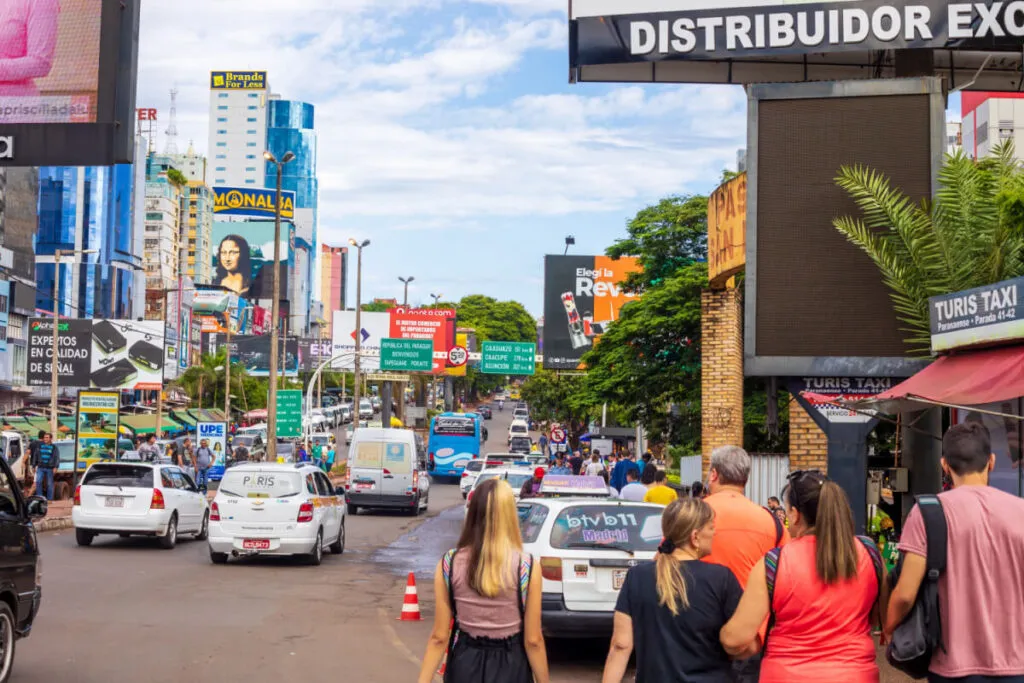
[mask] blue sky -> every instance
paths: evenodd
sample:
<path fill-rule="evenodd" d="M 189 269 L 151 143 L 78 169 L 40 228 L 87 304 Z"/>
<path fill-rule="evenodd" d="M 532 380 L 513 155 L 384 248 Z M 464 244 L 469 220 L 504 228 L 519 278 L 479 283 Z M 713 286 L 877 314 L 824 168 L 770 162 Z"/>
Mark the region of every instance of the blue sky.
<path fill-rule="evenodd" d="M 732 167 L 745 138 L 744 92 L 739 86 L 655 86 L 568 84 L 566 4 L 564 0 L 183 0 L 143 4 L 138 106 L 159 108 L 165 126 L 171 86 L 179 88 L 179 148 L 193 139 L 198 150 L 206 153 L 209 70 L 264 69 L 275 93 L 315 104 L 319 138 L 320 238 L 328 244 L 345 244 L 350 236 L 373 240 L 364 253 L 364 298 L 402 296 L 398 277 L 413 275 L 410 303 L 428 303 L 433 292 L 452 300 L 474 292 L 522 302 L 535 316 L 542 314 L 543 255 L 562 252 L 567 233 L 577 238 L 573 253 L 599 253 L 623 234 L 626 221 L 643 207 L 669 194 L 705 193 L 715 186 L 723 168 Z"/>

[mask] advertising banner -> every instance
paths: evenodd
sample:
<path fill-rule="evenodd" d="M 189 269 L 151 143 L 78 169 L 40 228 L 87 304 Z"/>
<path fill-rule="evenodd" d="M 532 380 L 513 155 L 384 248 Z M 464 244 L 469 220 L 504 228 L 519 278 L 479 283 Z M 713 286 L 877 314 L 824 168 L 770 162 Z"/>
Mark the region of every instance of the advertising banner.
<path fill-rule="evenodd" d="M 231 362 L 243 365 L 249 376 L 262 377 L 269 377 L 269 371 L 271 339 L 270 335 L 232 335 L 231 340 Z M 300 369 L 299 358 L 299 340 L 293 337 L 285 339 L 279 338 L 278 372 L 284 372 L 285 376 L 296 377 Z M 218 343 L 226 342 L 226 338 L 218 337 Z"/>
<path fill-rule="evenodd" d="M 874 418 L 871 411 L 853 411 L 832 403 L 839 401 L 854 401 L 866 399 L 891 389 L 894 385 L 893 378 L 845 377 L 808 377 L 804 378 L 794 378 L 785 382 L 792 393 L 800 393 L 831 423 L 866 423 Z"/>
<path fill-rule="evenodd" d="M 205 314 L 222 313 L 228 309 L 230 302 L 230 294 L 225 291 L 217 289 L 206 290 L 202 289 L 196 289 L 193 296 L 192 307 L 193 312 L 200 314 Z"/>
<path fill-rule="evenodd" d="M 712 288 L 723 288 L 729 279 L 744 269 L 745 263 L 746 211 L 746 183 L 747 175 L 743 173 L 718 187 L 709 197 L 708 210 L 708 259 L 709 281 Z"/>
<path fill-rule="evenodd" d="M 931 345 L 933 353 L 971 346 L 983 345 L 1022 339 L 1024 335 L 1024 277 L 968 290 L 929 298 Z"/>
<path fill-rule="evenodd" d="M 263 90 L 267 89 L 266 80 L 267 71 L 211 71 L 210 90 Z"/>
<path fill-rule="evenodd" d="M 960 3 L 947 0 L 924 0 L 904 3 L 881 0 L 826 0 L 815 2 L 785 0 L 575 0 L 570 4 L 574 27 L 570 58 L 571 66 L 678 59 L 711 60 L 805 55 L 815 53 L 857 52 L 912 49 L 1019 51 L 1020 36 L 1024 35 L 1024 13 L 1016 3 L 994 2 Z"/>
<path fill-rule="evenodd" d="M 616 260 L 603 256 L 570 256 L 548 255 L 545 260 L 544 313 L 544 368 L 571 370 L 580 368 L 580 359 L 602 335 L 610 323 L 617 319 L 622 306 L 637 295 L 623 291 L 621 284 L 630 273 L 642 270 L 634 257 L 624 257 Z"/>
<path fill-rule="evenodd" d="M 276 190 L 249 188 L 221 187 L 213 187 L 214 199 L 214 216 L 249 216 L 274 220 L 276 214 Z M 293 219 L 295 215 L 295 192 L 283 190 L 281 194 L 281 219 Z"/>
<path fill-rule="evenodd" d="M 381 339 L 390 337 L 390 314 L 385 312 L 360 312 L 361 328 L 359 332 L 361 339 L 361 348 L 363 352 L 369 351 L 373 355 L 364 355 L 361 359 L 361 371 L 367 372 L 380 370 L 379 357 Z M 348 354 L 332 363 L 332 369 L 353 371 L 356 331 L 356 311 L 333 311 L 332 352 L 333 356 Z"/>
<path fill-rule="evenodd" d="M 416 309 L 397 307 L 389 310 L 389 337 L 396 339 L 429 339 L 433 341 L 435 354 L 446 354 L 455 344 L 456 322 L 456 311 L 452 309 Z M 434 359 L 432 374 L 441 374 L 445 372 L 446 363 L 444 359 Z"/>
<path fill-rule="evenodd" d="M 317 369 L 319 365 L 331 357 L 333 342 L 330 340 L 316 339 L 300 339 L 298 343 L 299 362 L 301 370 L 311 372 Z"/>
<path fill-rule="evenodd" d="M 0 283 L 0 352 L 6 353 L 7 349 L 7 337 L 8 315 L 11 297 L 10 282 L 3 279 Z"/>
<path fill-rule="evenodd" d="M 223 287 L 248 300 L 272 299 L 273 291 L 274 220 L 262 221 L 228 222 L 218 221 L 213 224 L 213 241 L 218 245 L 213 255 L 213 264 L 215 273 L 212 285 Z M 280 299 L 288 299 L 288 275 L 294 263 L 294 228 L 291 223 L 282 223 L 280 250 Z"/>
<path fill-rule="evenodd" d="M 76 456 L 78 460 L 78 470 L 83 470 L 97 460 L 116 460 L 119 426 L 119 412 L 120 392 L 86 391 L 82 390 L 78 396 L 76 442 Z"/>
<path fill-rule="evenodd" d="M 58 371 L 61 385 L 86 388 L 141 390 L 156 390 L 162 388 L 165 356 L 164 321 L 100 320 L 60 320 L 58 331 Z M 49 385 L 51 381 L 52 319 L 32 318 L 29 327 L 29 356 L 28 379 L 30 385 Z"/>
<path fill-rule="evenodd" d="M 226 465 L 227 441 L 226 443 L 227 427 L 225 422 L 197 422 L 197 448 L 205 444 L 214 453 L 214 462 L 208 475 L 214 480 L 219 480 L 223 475 Z"/>

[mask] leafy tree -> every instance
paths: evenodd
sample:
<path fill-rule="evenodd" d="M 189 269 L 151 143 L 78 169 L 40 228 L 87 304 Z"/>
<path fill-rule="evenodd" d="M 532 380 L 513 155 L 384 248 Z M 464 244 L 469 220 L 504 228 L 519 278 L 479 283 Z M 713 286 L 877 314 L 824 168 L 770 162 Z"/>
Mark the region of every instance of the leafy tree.
<path fill-rule="evenodd" d="M 536 321 L 520 303 L 512 301 L 501 301 L 482 295 L 468 295 L 455 304 L 459 328 L 472 328 L 478 341 L 513 341 L 536 342 Z M 470 400 L 475 400 L 478 395 L 492 391 L 503 385 L 505 381 L 505 376 L 484 374 L 474 367 L 469 367 L 465 377 L 457 378 L 457 384 L 464 389 Z"/>
<path fill-rule="evenodd" d="M 588 420 L 593 414 L 593 406 L 587 404 L 583 387 L 584 377 L 580 375 L 560 374 L 545 370 L 540 370 L 522 385 L 521 391 L 522 399 L 530 405 L 532 415 L 540 422 L 559 423 L 565 426 L 573 443 L 585 432 Z"/>
<path fill-rule="evenodd" d="M 1012 145 L 997 146 L 992 156 L 977 162 L 960 152 L 947 156 L 938 178 L 940 186 L 934 203 L 915 204 L 881 173 L 861 166 L 843 167 L 835 182 L 850 194 L 861 209 L 863 217 L 839 217 L 832 222 L 836 229 L 868 254 L 883 276 L 912 352 L 926 357 L 930 352 L 929 297 L 977 287 L 1024 275 L 1024 173 L 1013 155 Z"/>
<path fill-rule="evenodd" d="M 188 185 L 188 179 L 181 171 L 175 168 L 168 168 L 167 173 L 167 180 L 173 185 L 180 188 Z"/>
<path fill-rule="evenodd" d="M 364 312 L 386 312 L 393 308 L 394 306 L 386 302 L 369 302 L 361 304 L 360 309 Z"/>

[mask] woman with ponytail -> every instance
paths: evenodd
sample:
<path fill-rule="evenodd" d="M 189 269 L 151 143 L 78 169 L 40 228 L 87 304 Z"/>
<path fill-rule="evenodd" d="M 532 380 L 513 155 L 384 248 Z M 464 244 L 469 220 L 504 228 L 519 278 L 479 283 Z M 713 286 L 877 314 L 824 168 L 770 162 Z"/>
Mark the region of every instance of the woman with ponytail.
<path fill-rule="evenodd" d="M 879 677 L 871 626 L 880 624 L 888 592 L 882 579 L 882 561 L 872 539 L 856 536 L 849 501 L 841 488 L 818 471 L 797 471 L 790 474 L 783 496 L 793 540 L 783 548 L 770 551 L 753 569 L 738 610 L 721 631 L 721 641 L 726 651 L 734 655 L 764 648 L 759 683 L 780 683 L 801 680 L 843 681 L 847 683 L 878 683 Z M 768 630 L 763 644 L 758 633 L 768 618 Z"/>
<path fill-rule="evenodd" d="M 680 683 L 698 680 L 704 683 L 731 683 L 734 679 L 729 658 L 719 642 L 719 631 L 735 610 L 742 594 L 738 581 L 727 567 L 699 561 L 710 553 L 714 529 L 714 511 L 700 499 L 686 498 L 669 503 L 662 516 L 663 539 L 653 563 L 641 564 L 630 569 L 620 592 L 614 616 L 614 631 L 603 677 L 603 683 L 621 683 L 632 651 L 636 649 L 636 683 Z"/>

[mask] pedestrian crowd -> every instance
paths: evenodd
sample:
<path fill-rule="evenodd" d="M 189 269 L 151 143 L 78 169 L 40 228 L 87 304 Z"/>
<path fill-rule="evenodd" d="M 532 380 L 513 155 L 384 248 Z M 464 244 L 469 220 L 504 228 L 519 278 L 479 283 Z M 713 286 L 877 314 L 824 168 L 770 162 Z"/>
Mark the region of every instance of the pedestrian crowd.
<path fill-rule="evenodd" d="M 629 569 L 618 596 L 602 683 L 622 683 L 635 653 L 635 683 L 787 683 L 800 680 L 879 683 L 875 632 L 896 666 L 932 683 L 1024 683 L 1024 650 L 1015 642 L 1024 631 L 1024 500 L 987 485 L 995 462 L 988 431 L 978 422 L 951 426 L 943 438 L 941 467 L 951 480 L 952 490 L 920 498 L 908 516 L 899 545 L 903 557 L 889 577 L 874 540 L 856 535 L 853 511 L 843 489 L 817 469 L 792 471 L 782 492 L 763 507 L 744 496 L 752 460 L 742 448 L 727 445 L 712 452 L 707 480 L 682 497 L 665 484 L 664 471 L 628 455 L 609 466 L 595 452 L 587 462 L 577 455 L 557 459 L 551 471 L 605 475 L 623 500 L 665 503 L 661 523 L 662 539 L 653 562 L 642 562 Z M 418 680 L 429 682 L 447 652 L 445 683 L 548 683 L 546 648 L 541 629 L 541 583 L 530 556 L 524 553 L 512 491 L 504 481 L 488 480 L 473 495 L 459 544 L 439 562 L 435 575 L 436 617 Z M 912 662 L 902 657 L 906 642 L 924 642 Z M 522 491 L 535 493 L 545 473 L 540 467 Z M 933 561 L 944 550 L 944 562 Z"/>

